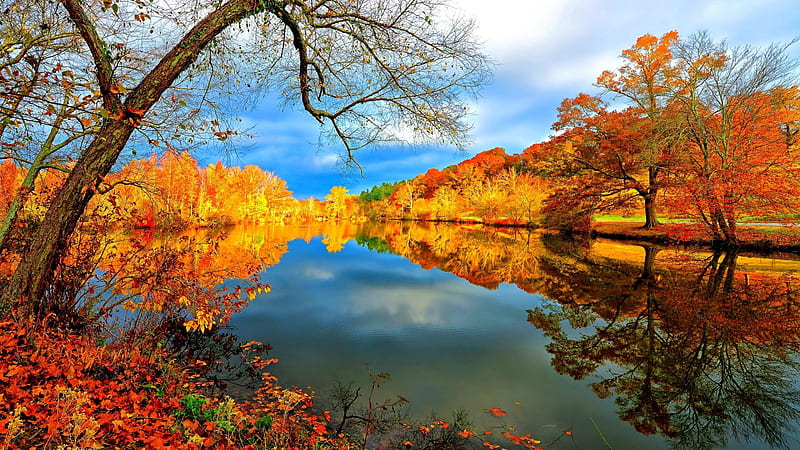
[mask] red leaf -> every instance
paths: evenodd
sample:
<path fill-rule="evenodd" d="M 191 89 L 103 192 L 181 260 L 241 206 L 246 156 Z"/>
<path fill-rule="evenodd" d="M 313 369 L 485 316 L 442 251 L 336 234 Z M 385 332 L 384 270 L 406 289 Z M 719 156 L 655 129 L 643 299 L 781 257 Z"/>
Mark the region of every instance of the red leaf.
<path fill-rule="evenodd" d="M 500 417 L 508 414 L 503 410 L 499 408 L 489 408 L 487 411 L 491 414 L 496 417 Z"/>

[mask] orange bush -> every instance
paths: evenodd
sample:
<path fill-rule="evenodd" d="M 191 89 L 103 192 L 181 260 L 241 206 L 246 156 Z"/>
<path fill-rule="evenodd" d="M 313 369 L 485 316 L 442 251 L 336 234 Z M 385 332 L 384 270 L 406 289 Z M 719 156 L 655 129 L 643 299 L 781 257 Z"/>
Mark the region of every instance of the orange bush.
<path fill-rule="evenodd" d="M 155 359 L 136 350 L 95 345 L 88 337 L 72 335 L 61 336 L 53 331 L 34 333 L 14 321 L 3 321 L 0 326 L 3 331 L 0 337 L 0 433 L 3 437 L 0 446 L 11 448 L 55 447 L 59 445 L 99 448 L 103 446 L 156 445 L 176 443 L 182 440 L 181 434 L 174 430 L 175 420 L 170 412 L 181 407 L 168 392 L 175 392 L 177 378 L 169 379 L 167 372 Z"/>
<path fill-rule="evenodd" d="M 344 449 L 354 447 L 345 439 L 330 437 L 326 419 L 314 414 L 311 394 L 281 388 L 269 373 L 263 373 L 264 385 L 250 402 L 238 403 L 228 397 L 208 398 L 199 393 L 207 383 L 198 382 L 192 375 L 190 366 L 182 367 L 163 348 L 125 345 L 121 341 L 102 346 L 90 337 L 68 334 L 41 326 L 33 333 L 29 327 L 10 320 L 0 321 L 0 420 L 0 448 L 18 449 L 67 447 L 72 448 L 161 448 L 168 446 L 183 448 L 249 448 L 276 446 L 289 449 L 301 449 L 324 443 L 330 448 Z M 276 360 L 262 360 L 257 357 L 250 361 L 260 371 Z M 244 353 L 249 352 L 247 344 L 241 347 Z"/>

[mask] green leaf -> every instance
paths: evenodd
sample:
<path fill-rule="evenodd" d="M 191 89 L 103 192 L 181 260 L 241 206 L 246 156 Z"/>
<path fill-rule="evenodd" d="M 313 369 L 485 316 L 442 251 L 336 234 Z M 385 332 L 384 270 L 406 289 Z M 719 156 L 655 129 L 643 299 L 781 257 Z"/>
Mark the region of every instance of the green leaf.
<path fill-rule="evenodd" d="M 273 420 L 271 416 L 267 415 L 259 418 L 256 422 L 257 429 L 258 428 L 264 430 L 268 430 L 271 428 Z"/>

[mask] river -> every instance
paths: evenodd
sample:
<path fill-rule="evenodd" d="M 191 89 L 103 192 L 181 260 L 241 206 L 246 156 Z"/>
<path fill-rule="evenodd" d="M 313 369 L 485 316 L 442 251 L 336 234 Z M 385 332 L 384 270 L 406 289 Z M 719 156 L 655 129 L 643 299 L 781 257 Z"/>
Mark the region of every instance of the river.
<path fill-rule="evenodd" d="M 512 425 L 519 434 L 529 433 L 550 448 L 615 449 L 703 448 L 750 449 L 791 447 L 800 441 L 796 429 L 799 402 L 797 352 L 800 345 L 800 314 L 796 290 L 800 285 L 791 275 L 800 263 L 792 258 L 767 258 L 601 241 L 583 246 L 529 230 L 396 222 L 289 227 L 235 228 L 228 239 L 257 243 L 259 254 L 274 252 L 273 264 L 260 274 L 273 290 L 259 295 L 230 321 L 234 332 L 244 341 L 257 340 L 273 346 L 270 355 L 281 361 L 271 369 L 283 385 L 311 389 L 324 406 L 336 384 L 362 388 L 359 402 L 366 402 L 371 374 L 386 373 L 391 376 L 373 393 L 373 402 L 408 399 L 404 409 L 412 418 L 423 419 L 433 413 L 447 420 L 455 409 L 466 411 L 476 433 Z M 494 417 L 490 408 L 500 408 L 506 415 Z"/>

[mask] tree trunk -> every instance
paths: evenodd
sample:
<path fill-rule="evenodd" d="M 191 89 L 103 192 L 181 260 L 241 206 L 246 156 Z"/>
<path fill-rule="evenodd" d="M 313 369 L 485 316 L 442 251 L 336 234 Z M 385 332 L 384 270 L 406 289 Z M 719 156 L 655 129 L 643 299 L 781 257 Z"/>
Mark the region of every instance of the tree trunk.
<path fill-rule="evenodd" d="M 712 232 L 715 239 L 723 242 L 727 242 L 727 233 L 725 229 L 727 226 L 725 222 L 724 217 L 718 207 L 714 206 L 712 210 L 709 215 Z"/>
<path fill-rule="evenodd" d="M 657 219 L 656 200 L 656 191 L 652 190 L 645 195 L 644 194 L 645 214 L 645 223 L 643 228 L 654 228 L 660 224 Z"/>
<path fill-rule="evenodd" d="M 647 189 L 639 192 L 642 196 L 644 200 L 645 214 L 645 223 L 643 228 L 648 229 L 657 227 L 659 224 L 657 217 L 656 201 L 659 188 L 658 178 L 661 171 L 656 167 L 651 166 L 648 170 L 648 185 Z"/>
<path fill-rule="evenodd" d="M 97 186 L 113 166 L 137 124 L 175 79 L 196 60 L 202 50 L 227 27 L 259 11 L 265 3 L 257 0 L 232 0 L 215 9 L 193 27 L 162 59 L 128 96 L 123 104 L 110 91 L 113 80 L 108 77 L 112 70 L 103 51 L 105 45 L 100 39 L 78 0 L 63 0 L 71 19 L 92 51 L 97 67 L 98 80 L 106 105 L 115 107 L 108 112 L 113 119 L 109 119 L 77 162 L 32 238 L 32 242 L 0 297 L 0 312 L 8 310 L 14 303 L 24 301 L 34 308 L 40 303 L 48 287 L 48 281 L 67 247 L 67 243 Z"/>
<path fill-rule="evenodd" d="M 647 245 L 643 247 L 645 251 L 645 259 L 643 263 L 643 267 L 642 272 L 639 278 L 646 279 L 653 279 L 655 276 L 655 270 L 654 272 L 656 258 L 657 254 L 661 250 L 653 246 Z"/>
<path fill-rule="evenodd" d="M 634 287 L 638 288 L 642 286 L 651 286 L 656 281 L 655 266 L 656 257 L 660 249 L 654 246 L 644 245 L 643 248 L 645 252 L 645 258 L 643 262 L 642 271 L 640 275 L 636 280 L 634 284 Z"/>
<path fill-rule="evenodd" d="M 727 250 L 723 253 L 722 251 L 718 250 L 714 253 L 713 258 L 714 264 L 710 266 L 709 278 L 706 287 L 706 296 L 712 297 L 722 293 L 730 292 L 733 288 L 734 277 L 735 273 L 738 254 L 734 248 L 733 250 Z M 719 262 L 721 256 L 723 256 L 721 262 Z M 719 291 L 722 287 L 722 292 Z"/>
<path fill-rule="evenodd" d="M 738 254 L 736 249 L 728 251 L 722 263 L 722 267 L 726 268 L 726 272 L 725 281 L 723 286 L 723 290 L 726 294 L 733 290 L 735 278 L 735 273 L 737 266 L 737 260 Z"/>
<path fill-rule="evenodd" d="M 718 212 L 714 215 L 718 218 L 717 219 L 720 229 L 724 237 L 724 242 L 727 247 L 738 247 L 739 242 L 736 230 L 736 225 L 735 220 L 727 220 L 722 212 Z"/>
<path fill-rule="evenodd" d="M 8 285 L 0 298 L 0 309 L 7 309 L 12 303 L 22 300 L 36 306 L 46 292 L 48 279 L 57 267 L 60 257 L 66 249 L 68 241 L 102 177 L 111 169 L 134 129 L 133 125 L 123 119 L 110 122 L 104 127 L 73 168 L 64 185 L 57 195 L 32 239 L 28 249 L 23 256 Z"/>

